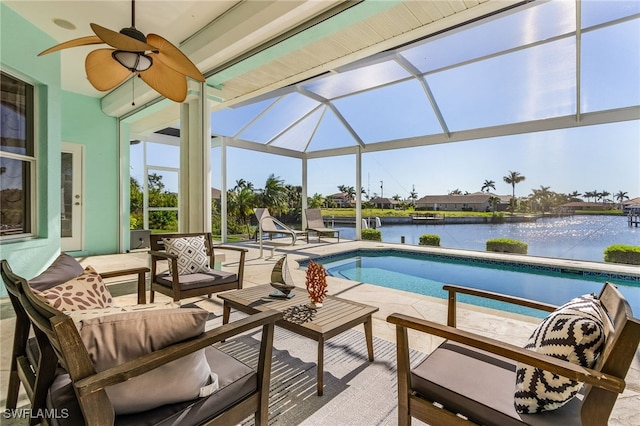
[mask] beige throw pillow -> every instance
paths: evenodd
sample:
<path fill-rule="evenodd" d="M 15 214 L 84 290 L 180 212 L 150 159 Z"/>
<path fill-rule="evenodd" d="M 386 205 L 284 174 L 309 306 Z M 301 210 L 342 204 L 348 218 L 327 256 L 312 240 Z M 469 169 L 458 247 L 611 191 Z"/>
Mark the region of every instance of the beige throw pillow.
<path fill-rule="evenodd" d="M 161 309 L 148 309 L 114 313 L 96 317 L 79 313 L 71 313 L 97 372 L 102 371 L 171 345 L 200 335 L 204 331 L 209 312 L 199 309 Z M 206 386 L 217 381 L 217 377 L 212 373 L 203 349 L 122 383 L 107 387 L 106 391 L 117 414 L 125 414 L 145 411 L 162 405 L 191 400 L 211 394 L 216 388 Z"/>
<path fill-rule="evenodd" d="M 180 304 L 172 301 L 170 302 L 160 302 L 144 304 L 118 306 L 114 305 L 112 307 L 95 309 L 71 311 L 65 311 L 64 313 L 70 316 L 74 321 L 79 328 L 81 321 L 102 317 L 108 315 L 127 312 L 135 312 L 165 309 L 176 309 L 180 308 Z"/>

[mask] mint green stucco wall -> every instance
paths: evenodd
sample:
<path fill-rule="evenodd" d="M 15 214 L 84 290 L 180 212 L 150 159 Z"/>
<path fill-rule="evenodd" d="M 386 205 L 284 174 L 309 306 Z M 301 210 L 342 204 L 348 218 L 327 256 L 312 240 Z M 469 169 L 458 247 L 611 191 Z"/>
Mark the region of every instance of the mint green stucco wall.
<path fill-rule="evenodd" d="M 71 252 L 72 255 L 91 255 L 113 253 L 118 251 L 119 214 L 118 193 L 119 176 L 118 171 L 117 120 L 104 114 L 101 109 L 100 99 L 85 96 L 68 92 L 62 92 L 62 141 L 84 145 L 84 218 L 84 250 L 80 252 Z"/>
<path fill-rule="evenodd" d="M 79 254 L 117 253 L 118 217 L 117 121 L 102 114 L 99 100 L 70 93 L 63 93 L 61 89 L 60 53 L 37 57 L 39 52 L 53 45 L 57 42 L 25 20 L 5 4 L 0 3 L 0 67 L 5 71 L 36 86 L 38 100 L 36 122 L 37 172 L 37 233 L 35 238 L 15 241 L 0 241 L 0 258 L 8 260 L 14 272 L 26 278 L 31 278 L 41 272 L 56 258 L 60 251 L 60 156 L 63 133 L 66 141 L 86 144 L 85 170 L 87 170 L 85 216 L 87 220 L 86 226 L 85 251 Z M 0 295 L 7 295 L 3 285 L 0 289 Z"/>

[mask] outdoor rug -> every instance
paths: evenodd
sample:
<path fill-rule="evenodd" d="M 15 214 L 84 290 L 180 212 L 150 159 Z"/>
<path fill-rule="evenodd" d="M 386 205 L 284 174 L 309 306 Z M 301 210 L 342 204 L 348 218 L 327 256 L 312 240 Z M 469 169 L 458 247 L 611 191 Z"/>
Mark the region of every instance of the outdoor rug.
<path fill-rule="evenodd" d="M 270 392 L 269 425 L 397 425 L 396 351 L 395 343 L 374 337 L 374 361 L 369 363 L 364 333 L 352 329 L 325 342 L 324 363 L 324 396 L 317 396 L 316 380 L 317 343 L 276 326 L 274 341 L 273 359 Z M 256 367 L 261 332 L 257 331 L 230 339 L 215 346 L 250 366 Z M 410 355 L 412 363 L 424 357 L 423 353 L 412 351 Z M 248 426 L 255 424 L 251 417 L 241 424 Z"/>
<path fill-rule="evenodd" d="M 359 326 L 326 341 L 324 351 L 324 387 L 323 396 L 317 396 L 317 342 L 279 327 L 275 328 L 269 403 L 269 425 L 366 426 L 397 424 L 397 395 L 396 350 L 395 343 L 373 336 L 374 361 L 369 363 L 363 327 Z M 253 368 L 257 365 L 261 330 L 255 330 L 214 345 Z M 135 283 L 127 283 L 108 287 L 114 296 L 129 294 Z M 221 315 L 211 312 L 206 330 L 222 325 Z M 210 310 L 209 301 L 182 304 L 182 308 L 198 308 Z M 427 355 L 418 351 L 410 350 L 410 361 L 413 366 Z M 244 317 L 243 313 L 232 311 L 231 321 Z M 254 418 L 250 417 L 243 422 L 241 426 L 254 426 Z M 412 425 L 424 425 L 419 421 L 413 418 Z"/>

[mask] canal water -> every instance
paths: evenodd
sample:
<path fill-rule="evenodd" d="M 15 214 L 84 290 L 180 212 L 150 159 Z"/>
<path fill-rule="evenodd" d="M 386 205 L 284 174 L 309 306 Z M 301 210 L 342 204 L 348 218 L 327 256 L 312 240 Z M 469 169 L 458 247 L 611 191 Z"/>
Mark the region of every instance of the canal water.
<path fill-rule="evenodd" d="M 385 225 L 379 228 L 383 242 L 400 243 L 403 236 L 406 244 L 418 245 L 420 236 L 424 234 L 439 234 L 441 247 L 486 251 L 486 240 L 497 238 L 509 238 L 528 243 L 528 255 L 600 262 L 604 261 L 604 250 L 611 245 L 618 244 L 640 246 L 640 228 L 628 226 L 627 218 L 623 216 L 593 215 L 574 215 L 574 216 L 550 218 L 540 218 L 536 222 L 491 224 L 445 224 L 433 225 L 425 224 Z M 341 237 L 351 239 L 355 237 L 355 227 L 339 228 Z"/>

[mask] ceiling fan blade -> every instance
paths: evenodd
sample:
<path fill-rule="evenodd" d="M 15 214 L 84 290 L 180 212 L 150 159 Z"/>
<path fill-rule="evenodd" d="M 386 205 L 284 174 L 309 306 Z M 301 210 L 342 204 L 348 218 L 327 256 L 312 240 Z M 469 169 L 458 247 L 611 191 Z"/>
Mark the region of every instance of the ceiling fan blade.
<path fill-rule="evenodd" d="M 85 63 L 85 67 L 88 79 L 95 89 L 102 91 L 106 91 L 115 87 L 132 75 L 130 71 L 125 68 L 112 58 L 113 49 L 104 48 L 95 50 L 88 54 Z"/>
<path fill-rule="evenodd" d="M 86 45 L 101 44 L 105 42 L 97 36 L 87 36 L 67 41 L 54 46 L 39 53 L 38 56 L 41 56 L 68 48 L 76 47 Z"/>
<path fill-rule="evenodd" d="M 169 67 L 160 61 L 154 61 L 153 65 L 147 70 L 139 73 L 142 80 L 159 93 L 171 100 L 177 102 L 182 102 L 186 99 L 187 91 L 187 81 L 185 75 Z"/>
<path fill-rule="evenodd" d="M 152 46 L 127 35 L 111 30 L 91 22 L 90 26 L 97 36 L 104 42 L 117 49 L 132 52 L 137 52 L 154 51 L 157 49 Z"/>
<path fill-rule="evenodd" d="M 153 34 L 149 34 L 147 37 L 147 42 L 156 48 L 158 52 L 153 58 L 158 58 L 166 65 L 174 70 L 179 72 L 200 82 L 205 82 L 204 76 L 202 74 L 189 58 L 170 42 L 159 35 Z"/>

